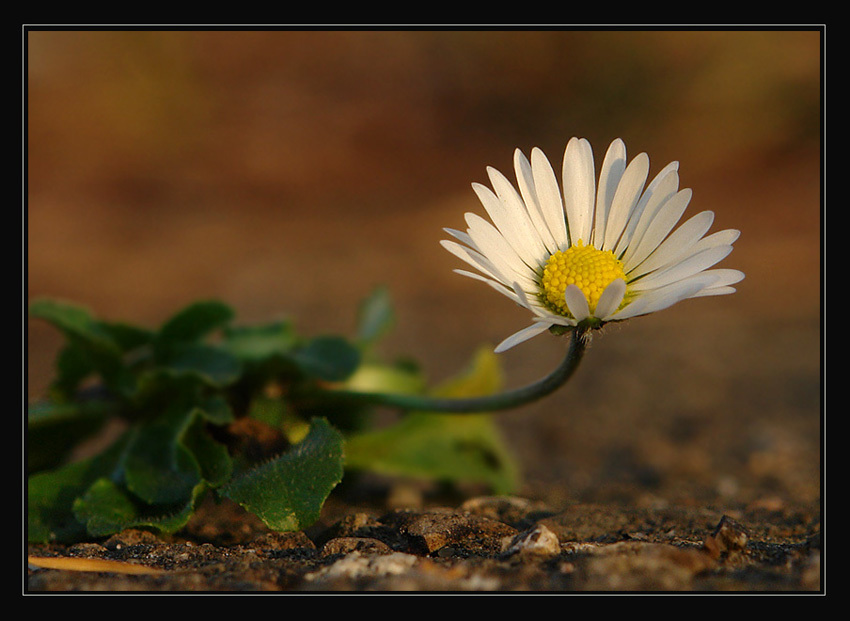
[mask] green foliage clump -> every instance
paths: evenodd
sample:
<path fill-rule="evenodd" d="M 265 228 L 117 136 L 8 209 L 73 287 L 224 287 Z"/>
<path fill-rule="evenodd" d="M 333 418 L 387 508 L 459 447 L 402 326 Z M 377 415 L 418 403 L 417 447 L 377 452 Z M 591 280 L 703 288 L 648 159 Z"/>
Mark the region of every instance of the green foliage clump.
<path fill-rule="evenodd" d="M 510 493 L 517 483 L 514 464 L 489 416 L 404 412 L 388 426 L 375 426 L 372 405 L 345 395 L 360 391 L 465 397 L 493 393 L 501 387 L 501 372 L 492 352 L 478 352 L 469 371 L 430 391 L 420 371 L 411 362 L 385 363 L 376 356 L 375 345 L 391 326 L 394 314 L 387 291 L 379 288 L 360 305 L 357 334 L 352 338 L 337 336 L 301 337 L 288 320 L 249 326 L 234 325 L 234 311 L 218 301 L 194 302 L 154 330 L 98 319 L 81 307 L 44 298 L 30 304 L 29 315 L 48 322 L 64 334 L 66 341 L 55 362 L 55 376 L 46 399 L 29 406 L 27 432 L 27 491 L 28 539 L 33 542 L 74 541 L 106 536 L 132 526 L 171 534 L 184 527 L 205 495 L 230 499 L 261 518 L 272 530 L 300 530 L 316 520 L 326 499 L 348 471 L 366 471 L 444 481 L 485 483 L 496 493 Z M 90 458 L 71 460 L 75 448 L 109 424 L 119 429 L 110 445 Z M 340 395 L 329 401 L 314 397 L 333 393 Z"/>

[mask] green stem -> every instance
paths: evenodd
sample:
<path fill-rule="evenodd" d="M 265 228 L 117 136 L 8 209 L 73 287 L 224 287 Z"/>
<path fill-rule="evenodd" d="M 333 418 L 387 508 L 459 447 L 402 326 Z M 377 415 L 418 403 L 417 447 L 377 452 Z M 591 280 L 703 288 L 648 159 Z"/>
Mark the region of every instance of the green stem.
<path fill-rule="evenodd" d="M 588 339 L 584 329 L 573 329 L 569 348 L 564 358 L 556 369 L 546 376 L 531 384 L 498 394 L 466 398 L 452 398 L 430 397 L 426 395 L 393 394 L 338 391 L 333 390 L 320 393 L 312 393 L 305 399 L 315 405 L 314 399 L 324 404 L 338 400 L 347 403 L 388 406 L 404 410 L 449 413 L 471 413 L 510 409 L 539 399 L 550 394 L 567 382 L 577 367 L 584 353 Z"/>

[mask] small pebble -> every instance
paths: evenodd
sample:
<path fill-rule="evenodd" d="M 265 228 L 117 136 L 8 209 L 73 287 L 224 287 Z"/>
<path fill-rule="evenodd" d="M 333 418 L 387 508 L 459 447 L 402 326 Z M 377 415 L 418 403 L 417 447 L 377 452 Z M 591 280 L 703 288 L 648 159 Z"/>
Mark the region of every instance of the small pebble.
<path fill-rule="evenodd" d="M 704 550 L 713 558 L 719 558 L 721 555 L 745 551 L 748 540 L 748 535 L 743 526 L 728 516 L 724 515 L 711 535 L 707 537 L 704 543 Z"/>
<path fill-rule="evenodd" d="M 530 529 L 522 532 L 511 538 L 504 538 L 502 552 L 504 556 L 516 555 L 539 558 L 557 556 L 561 551 L 558 537 L 548 528 L 541 523 Z"/>

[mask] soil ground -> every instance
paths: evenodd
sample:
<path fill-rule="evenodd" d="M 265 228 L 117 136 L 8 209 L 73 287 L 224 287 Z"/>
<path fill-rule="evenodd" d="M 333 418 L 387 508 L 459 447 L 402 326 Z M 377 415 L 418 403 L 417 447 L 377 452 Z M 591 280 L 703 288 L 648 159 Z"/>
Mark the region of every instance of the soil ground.
<path fill-rule="evenodd" d="M 393 55 L 379 36 L 327 35 L 314 47 L 310 35 L 108 36 L 55 33 L 30 42 L 27 296 L 53 296 L 85 304 L 102 317 L 154 326 L 191 300 L 216 297 L 232 305 L 247 324 L 290 315 L 304 334 L 351 332 L 357 302 L 379 284 L 387 285 L 397 304 L 397 325 L 383 346 L 387 357 L 413 355 L 435 383 L 459 371 L 482 343 L 495 343 L 528 323 L 527 315 L 484 286 L 451 273 L 459 263 L 438 246 L 443 227 L 462 228 L 464 211 L 483 213 L 468 183 L 486 180 L 486 164 L 510 174 L 512 148 L 542 143 L 556 162 L 571 131 L 590 132 L 598 159 L 610 138 L 624 134 L 631 155 L 647 150 L 654 170 L 679 159 L 682 185 L 695 189 L 689 213 L 715 210 L 714 230 L 737 228 L 743 233 L 725 264 L 747 274 L 733 296 L 692 300 L 596 334 L 573 381 L 546 400 L 498 415 L 498 422 L 523 471 L 523 486 L 513 498 L 494 498 L 482 489 L 445 489 L 417 481 L 347 478 L 326 505 L 320 522 L 301 533 L 273 534 L 233 505 L 206 505 L 184 531 L 169 539 L 137 531 L 69 547 L 27 546 L 28 557 L 63 559 L 57 568 L 37 559 L 24 572 L 27 592 L 422 592 L 823 592 L 823 491 L 825 454 L 821 179 L 817 111 L 819 58 L 817 39 L 790 33 L 666 33 L 580 37 L 549 35 L 526 34 L 505 49 L 484 40 L 435 35 L 419 48 L 411 37 L 391 36 Z M 564 342 L 547 335 L 502 355 L 507 385 L 517 386 L 538 378 L 559 362 Z M 61 339 L 52 329 L 32 321 L 27 327 L 27 394 L 31 400 L 44 393 Z M 611 117 L 623 92 L 647 104 Z M 544 97 L 556 72 L 564 88 Z M 622 66 L 624 78 L 602 70 Z"/>
<path fill-rule="evenodd" d="M 628 507 L 579 503 L 558 511 L 524 498 L 473 497 L 447 507 L 379 511 L 373 506 L 331 503 L 322 522 L 302 533 L 271 533 L 233 506 L 219 506 L 199 514 L 193 525 L 179 537 L 164 539 L 143 531 L 126 531 L 103 541 L 72 546 L 34 546 L 29 549 L 34 558 L 27 577 L 30 591 L 61 592 L 256 592 L 614 592 L 819 592 L 821 584 L 821 542 L 817 507 L 753 507 L 731 516 L 703 507 Z"/>

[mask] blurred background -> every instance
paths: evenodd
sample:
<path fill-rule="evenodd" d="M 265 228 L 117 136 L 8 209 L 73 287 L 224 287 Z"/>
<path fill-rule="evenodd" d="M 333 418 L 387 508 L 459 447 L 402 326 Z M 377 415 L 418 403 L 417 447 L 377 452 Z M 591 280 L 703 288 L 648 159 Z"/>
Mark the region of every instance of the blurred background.
<path fill-rule="evenodd" d="M 234 306 L 240 322 L 254 323 L 289 315 L 303 334 L 352 333 L 357 303 L 379 283 L 387 286 L 396 300 L 398 322 L 382 351 L 417 357 L 434 383 L 461 370 L 480 344 L 493 344 L 528 324 L 528 315 L 485 286 L 452 273 L 461 263 L 439 246 L 443 227 L 464 228 L 463 212 L 484 213 L 469 184 L 486 181 L 488 164 L 512 176 L 512 150 L 542 147 L 557 169 L 570 136 L 589 138 L 599 163 L 611 139 L 623 137 L 631 155 L 646 151 L 654 173 L 673 159 L 680 162 L 681 185 L 695 190 L 688 214 L 709 209 L 717 214 L 712 230 L 741 229 L 736 249 L 722 264 L 747 273 L 734 296 L 693 300 L 597 333 L 574 382 L 547 400 L 499 415 L 498 421 L 523 468 L 526 495 L 559 504 L 576 500 L 646 504 L 697 502 L 730 507 L 818 502 L 821 476 L 821 31 L 805 31 L 45 31 L 26 31 L 26 295 L 60 297 L 86 306 L 102 318 L 156 326 L 185 303 L 214 297 Z M 502 355 L 508 385 L 521 385 L 544 374 L 560 360 L 565 341 L 544 335 Z M 50 326 L 28 321 L 25 366 L 28 399 L 44 394 L 61 338 Z"/>

